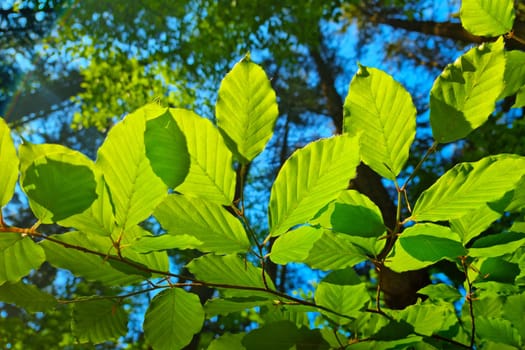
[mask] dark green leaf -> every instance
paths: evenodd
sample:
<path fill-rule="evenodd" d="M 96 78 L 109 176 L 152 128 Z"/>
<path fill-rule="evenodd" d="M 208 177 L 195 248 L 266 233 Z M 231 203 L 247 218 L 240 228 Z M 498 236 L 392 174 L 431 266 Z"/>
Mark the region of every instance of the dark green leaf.
<path fill-rule="evenodd" d="M 0 286 L 0 300 L 3 302 L 11 303 L 23 308 L 27 311 L 31 312 L 48 311 L 57 305 L 57 301 L 53 296 L 38 289 L 35 285 L 31 285 L 20 282 L 12 283 L 7 282 Z"/>
<path fill-rule="evenodd" d="M 166 108 L 164 113 L 158 117 L 154 117 L 146 121 L 146 127 L 144 137 L 146 155 L 150 162 L 152 168 L 156 175 L 160 177 L 168 187 L 174 188 L 181 184 L 189 171 L 190 163 L 190 158 L 186 144 L 186 140 L 184 135 L 174 119 Z"/>
<path fill-rule="evenodd" d="M 127 331 L 127 315 L 122 306 L 117 302 L 110 300 L 86 300 L 74 304 L 72 324 L 72 329 L 73 333 L 80 343 L 84 342 L 99 343 L 106 341 L 113 340 L 125 335 Z"/>
<path fill-rule="evenodd" d="M 287 350 L 295 346 L 296 349 L 329 349 L 328 345 L 321 335 L 320 330 L 311 330 L 304 328 L 298 329 L 291 321 L 280 321 L 264 325 L 264 326 L 249 333 L 243 339 L 242 343 L 247 349 L 254 350 L 264 350 L 268 349 L 277 350 L 282 349 Z"/>

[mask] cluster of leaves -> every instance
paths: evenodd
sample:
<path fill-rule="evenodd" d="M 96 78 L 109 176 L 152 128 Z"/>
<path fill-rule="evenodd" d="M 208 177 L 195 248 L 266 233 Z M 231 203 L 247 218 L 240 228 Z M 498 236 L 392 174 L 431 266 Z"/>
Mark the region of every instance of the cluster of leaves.
<path fill-rule="evenodd" d="M 522 348 L 525 343 L 525 325 L 523 321 L 525 274 L 525 157 L 511 154 L 492 155 L 471 163 L 460 163 L 444 174 L 417 199 L 412 207 L 405 196 L 418 167 L 402 183 L 397 180 L 406 163 L 415 134 L 416 111 L 409 93 L 386 72 L 360 65 L 344 104 L 344 134 L 313 142 L 292 154 L 282 167 L 271 188 L 268 210 L 269 235 L 260 241 L 244 212 L 243 183 L 236 198 L 237 172 L 242 175 L 271 138 L 278 113 L 276 96 L 264 71 L 246 56 L 226 75 L 219 90 L 216 108 L 216 125 L 190 111 L 149 104 L 128 115 L 110 130 L 94 161 L 79 152 L 54 144 L 22 144 L 17 153 L 5 121 L 0 121 L 0 206 L 8 205 L 18 181 L 38 222 L 29 229 L 0 224 L 0 300 L 21 306 L 31 312 L 51 310 L 61 304 L 72 304 L 72 332 L 79 342 L 100 343 L 126 334 L 127 300 L 137 294 L 157 292 L 148 307 L 143 326 L 146 339 L 156 349 L 184 348 L 202 328 L 205 321 L 255 308 L 260 316 L 252 319 L 259 327 L 247 333 L 225 334 L 212 341 L 208 348 L 287 349 L 293 347 L 370 349 L 503 347 Z M 501 38 L 470 50 L 448 66 L 436 80 L 430 95 L 430 119 L 435 142 L 423 160 L 442 143 L 460 140 L 484 123 L 500 99 L 517 93 L 516 107 L 524 107 L 523 52 L 506 51 Z M 433 284 L 419 291 L 428 298 L 402 310 L 390 310 L 382 304 L 380 283 L 374 291 L 352 268 L 366 261 L 399 272 L 416 270 L 445 260 L 464 274 L 465 303 L 456 308 L 461 291 L 444 283 Z M 128 287 L 118 295 L 90 296 L 73 300 L 60 300 L 21 280 L 44 262 L 71 271 L 74 275 L 112 287 Z M 396 227 L 387 230 L 377 206 L 366 196 L 347 188 L 361 160 L 396 186 L 398 211 Z M 495 36 L 508 33 L 513 21 L 512 0 L 495 6 L 492 1 L 464 1 L 461 14 L 464 26 L 477 35 Z M 265 269 L 269 259 L 276 264 L 300 263 L 330 273 L 317 285 L 313 297 L 302 298 L 277 290 Z M 166 252 L 171 249 L 194 249 L 201 253 L 180 271 L 173 271 Z M 512 212 L 517 218 L 507 232 L 487 233 L 487 228 Z M 218 293 L 203 305 L 191 288 L 201 286 L 217 289 Z M 140 224 L 154 216 L 166 233 L 154 236 Z M 66 234 L 49 235 L 39 230 L 40 224 L 55 223 L 69 230 Z"/>

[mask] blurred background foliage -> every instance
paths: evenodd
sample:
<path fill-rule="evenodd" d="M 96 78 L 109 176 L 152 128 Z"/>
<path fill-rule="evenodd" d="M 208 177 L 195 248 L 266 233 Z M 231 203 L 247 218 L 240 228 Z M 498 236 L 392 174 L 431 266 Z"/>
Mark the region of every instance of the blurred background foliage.
<path fill-rule="evenodd" d="M 459 0 L 434 1 L 426 0 L 176 0 L 2 0 L 0 4 L 0 113 L 17 134 L 34 141 L 60 143 L 81 151 L 93 158 L 107 130 L 124 115 L 151 101 L 175 107 L 190 108 L 213 121 L 216 92 L 222 78 L 233 65 L 249 51 L 253 60 L 264 67 L 278 96 L 280 113 L 275 134 L 266 151 L 251 166 L 248 176 L 248 209 L 254 226 L 263 235 L 266 228 L 266 204 L 270 186 L 280 165 L 296 149 L 315 139 L 340 132 L 342 124 L 342 102 L 358 63 L 383 69 L 391 74 L 411 92 L 418 110 L 418 134 L 412 150 L 408 170 L 415 165 L 432 142 L 428 121 L 428 95 L 433 81 L 444 67 L 468 48 L 487 39 L 471 35 L 462 28 L 458 18 Z M 409 192 L 411 200 L 455 162 L 476 160 L 488 154 L 507 152 L 525 155 L 523 109 L 511 109 L 512 97 L 499 104 L 488 123 L 462 141 L 446 145 L 424 164 Z M 82 349 L 69 334 L 70 308 L 66 305 L 50 314 L 32 314 L 11 305 L 0 304 L 0 347 L 15 349 Z M 84 295 L 119 293 L 104 286 L 86 282 L 46 265 L 26 279 L 63 299 Z M 459 287 L 462 281 L 445 266 L 436 266 L 430 270 L 394 279 L 395 286 L 383 286 L 392 307 L 402 307 L 415 301 L 414 291 L 430 278 L 443 278 Z M 393 185 L 382 180 L 368 168 L 362 166 L 353 186 L 370 197 L 381 208 L 386 223 L 391 223 L 395 213 Z M 293 265 L 288 267 L 273 267 L 272 275 L 281 290 L 308 292 L 313 274 Z M 141 333 L 140 314 L 147 295 L 132 300 L 130 333 L 116 344 L 101 345 L 96 348 L 121 348 L 146 349 Z M 3 216 L 11 224 L 27 228 L 35 222 L 22 197 L 17 195 Z M 208 322 L 203 330 L 218 334 L 248 327 L 251 315 L 240 314 Z M 515 33 L 525 38 L 525 2 L 516 0 Z M 372 287 L 378 280 L 372 266 L 360 266 L 359 271 Z M 192 258 L 192 252 L 172 251 L 171 255 L 175 267 Z M 509 38 L 506 48 L 523 50 L 525 45 Z M 196 337 L 188 348 L 197 348 L 211 339 Z M 211 297 L 211 291 L 200 291 L 201 298 Z"/>

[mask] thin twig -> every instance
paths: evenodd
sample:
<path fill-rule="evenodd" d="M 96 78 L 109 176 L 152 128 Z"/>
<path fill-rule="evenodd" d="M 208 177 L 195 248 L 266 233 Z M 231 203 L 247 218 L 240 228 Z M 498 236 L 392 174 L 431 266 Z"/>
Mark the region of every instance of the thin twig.
<path fill-rule="evenodd" d="M 466 261 L 467 257 L 463 256 L 464 257 L 460 257 L 461 262 L 465 275 L 468 289 L 467 290 L 466 298 L 469 304 L 469 311 L 472 324 L 471 331 L 470 348 L 474 350 L 476 329 L 475 324 L 474 309 L 473 302 L 472 283 L 469 278 L 467 262 Z"/>
<path fill-rule="evenodd" d="M 401 191 L 406 191 L 406 189 L 411 180 L 414 178 L 417 172 L 429 156 L 437 150 L 438 142 L 434 141 L 423 157 L 418 163 L 412 172 L 409 176 L 409 177 L 404 183 L 400 190 Z"/>

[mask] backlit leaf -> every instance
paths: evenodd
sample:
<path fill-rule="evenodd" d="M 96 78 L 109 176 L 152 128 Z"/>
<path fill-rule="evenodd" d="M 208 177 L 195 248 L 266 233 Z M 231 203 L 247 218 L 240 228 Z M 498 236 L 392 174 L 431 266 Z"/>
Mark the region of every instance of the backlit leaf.
<path fill-rule="evenodd" d="M 12 283 L 7 282 L 0 286 L 0 300 L 3 302 L 14 304 L 24 309 L 29 312 L 48 311 L 54 308 L 57 304 L 55 297 L 41 290 L 34 285 L 26 284 L 22 282 Z"/>
<path fill-rule="evenodd" d="M 464 137 L 484 123 L 495 108 L 495 103 L 504 87 L 505 56 L 503 49 L 504 44 L 502 38 L 493 43 L 485 43 L 478 47 L 472 49 L 445 68 L 443 72 L 435 81 L 430 94 L 430 120 L 434 139 L 441 143 L 445 143 L 455 141 Z"/>
<path fill-rule="evenodd" d="M 145 338 L 156 350 L 162 350 L 181 349 L 189 343 L 194 335 L 201 330 L 204 320 L 204 312 L 198 296 L 179 288 L 171 288 L 160 293 L 154 297 L 146 312 L 143 325 Z"/>
<path fill-rule="evenodd" d="M 433 284 L 426 286 L 418 291 L 418 294 L 427 295 L 431 299 L 442 299 L 449 302 L 454 302 L 460 299 L 462 296 L 457 289 L 446 284 L 442 283 Z"/>
<path fill-rule="evenodd" d="M 323 270 L 333 270 L 346 268 L 367 260 L 366 252 L 352 244 L 347 236 L 343 234 L 339 234 L 328 231 L 325 231 L 321 237 L 316 240 L 307 257 L 303 262 L 311 267 Z"/>
<path fill-rule="evenodd" d="M 115 226 L 115 217 L 113 213 L 113 207 L 109 193 L 103 177 L 100 173 L 97 175 L 97 185 L 96 189 L 97 199 L 92 203 L 90 207 L 81 213 L 73 215 L 57 222 L 62 226 L 74 228 L 79 231 L 86 233 L 107 236 L 111 235 Z"/>
<path fill-rule="evenodd" d="M 440 331 L 446 330 L 453 326 L 457 321 L 454 306 L 450 303 L 440 302 L 442 303 L 426 303 L 407 306 L 404 310 L 394 313 L 394 317 L 395 319 L 404 321 L 413 326 L 415 331 L 419 334 L 430 336 Z"/>
<path fill-rule="evenodd" d="M 272 236 L 278 236 L 294 226 L 305 222 L 311 218 L 330 201 L 338 197 L 341 191 L 347 188 L 349 180 L 355 176 L 357 166 L 359 162 L 359 149 L 357 137 L 350 137 L 346 135 L 340 135 L 334 137 L 313 142 L 303 148 L 296 151 L 283 165 L 271 189 L 269 212 L 270 229 Z"/>
<path fill-rule="evenodd" d="M 508 33 L 512 29 L 515 17 L 513 0 L 464 0 L 461 2 L 460 17 L 462 24 L 466 30 L 475 35 L 482 36 L 496 36 Z"/>
<path fill-rule="evenodd" d="M 274 126 L 278 115 L 278 107 L 275 93 L 271 86 L 270 81 L 261 67 L 250 61 L 249 57 L 245 57 L 233 67 L 223 80 L 219 89 L 216 110 L 217 124 L 226 141 L 228 146 L 241 162 L 246 164 L 252 160 L 261 152 L 272 135 Z"/>
<path fill-rule="evenodd" d="M 53 266 L 69 270 L 76 275 L 83 277 L 89 281 L 98 281 L 106 285 L 125 285 L 141 281 L 144 279 L 141 271 L 135 270 L 135 274 L 122 272 L 112 266 L 103 256 L 110 253 L 115 256 L 110 239 L 102 236 L 88 236 L 79 232 L 70 232 L 63 234 L 50 236 L 54 239 L 74 246 L 87 247 L 104 255 L 99 256 L 83 252 L 75 249 L 67 248 L 57 243 L 46 240 L 40 243 L 46 253 L 47 261 Z"/>
<path fill-rule="evenodd" d="M 245 252 L 249 250 L 250 244 L 245 230 L 240 221 L 220 205 L 202 200 L 198 198 L 193 198 L 181 195 L 171 194 L 165 200 L 157 209 L 154 214 L 164 229 L 171 235 L 179 235 L 184 234 L 193 236 L 202 243 L 196 248 L 204 252 L 213 252 L 221 254 L 225 254 L 241 252 Z"/>
<path fill-rule="evenodd" d="M 197 279 L 215 284 L 243 286 L 249 288 L 253 287 L 257 289 L 266 289 L 262 276 L 262 270 L 251 263 L 235 255 L 216 256 L 218 255 L 207 254 L 191 261 L 187 266 L 191 273 L 195 275 Z M 224 297 L 247 296 L 260 296 L 264 298 L 269 298 L 273 295 L 263 292 L 238 289 L 222 289 Z M 269 288 L 274 290 L 275 288 L 270 278 L 266 275 L 266 280 Z"/>
<path fill-rule="evenodd" d="M 193 249 L 197 248 L 202 245 L 202 242 L 192 236 L 183 234 L 177 235 L 164 234 L 157 236 L 147 236 L 141 237 L 132 243 L 131 248 L 137 252 L 142 253 L 148 253 L 154 251 L 159 251 L 173 249 Z"/>
<path fill-rule="evenodd" d="M 291 262 L 303 262 L 307 257 L 314 244 L 322 235 L 322 230 L 309 226 L 303 226 L 294 230 L 287 232 L 276 239 L 272 247 L 270 257 L 273 262 L 279 264 L 285 264 Z"/>
<path fill-rule="evenodd" d="M 114 205 L 116 222 L 124 231 L 149 217 L 155 208 L 164 198 L 167 193 L 167 187 L 163 182 L 154 172 L 147 157 L 144 142 L 144 135 L 147 118 L 158 116 L 158 110 L 150 105 L 146 105 L 127 116 L 110 130 L 107 137 L 98 152 L 97 165 L 104 174 L 104 178 L 109 188 L 112 202 Z"/>
<path fill-rule="evenodd" d="M 469 249 L 469 256 L 478 257 L 495 257 L 509 254 L 514 252 L 525 244 L 525 233 L 515 232 L 503 232 L 505 233 L 494 234 L 482 237 L 475 241 Z"/>
<path fill-rule="evenodd" d="M 333 202 L 327 205 L 326 209 L 321 210 L 319 216 L 309 221 L 313 224 L 320 224 L 322 227 L 331 229 L 336 232 L 343 233 L 353 236 L 366 237 L 378 237 L 384 234 L 386 229 L 383 223 L 382 215 L 380 209 L 366 196 L 355 190 L 342 191 L 338 198 Z"/>
<path fill-rule="evenodd" d="M 156 175 L 159 176 L 168 187 L 173 188 L 181 184 L 189 171 L 190 163 L 190 158 L 186 144 L 186 140 L 184 135 L 169 111 L 163 108 L 164 113 L 155 117 L 154 114 L 148 114 L 147 117 L 144 139 L 147 159 L 149 159 L 151 166 Z"/>
<path fill-rule="evenodd" d="M 395 244 L 393 256 L 387 258 L 386 266 L 397 272 L 401 272 L 415 270 L 428 266 L 443 259 L 454 260 L 458 257 L 466 255 L 466 250 L 461 243 L 458 235 L 447 227 L 433 224 L 417 224 L 404 230 Z"/>
<path fill-rule="evenodd" d="M 3 118 L 0 118 L 0 169 L 3 169 L 0 172 L 0 207 L 2 207 L 9 202 L 14 192 L 16 183 L 18 176 L 18 171 L 19 161 L 17 157 L 15 146 L 11 137 L 9 128 Z"/>
<path fill-rule="evenodd" d="M 486 157 L 477 162 L 458 164 L 438 179 L 430 188 L 423 192 L 415 204 L 411 219 L 417 221 L 434 221 L 449 220 L 461 217 L 473 210 L 480 208 L 486 204 L 501 199 L 506 192 L 511 190 L 525 173 L 525 158 L 513 155 L 505 154 Z"/>
<path fill-rule="evenodd" d="M 525 318 L 522 316 L 525 315 L 525 291 L 520 294 L 512 295 L 507 297 L 504 304 L 502 312 L 502 316 L 506 319 L 510 321 L 513 327 L 517 329 L 523 342 L 525 339 Z"/>
<path fill-rule="evenodd" d="M 183 183 L 176 188 L 177 191 L 186 195 L 201 198 L 218 204 L 229 205 L 232 203 L 235 192 L 235 186 L 236 176 L 232 166 L 232 156 L 217 128 L 208 120 L 199 116 L 191 111 L 182 109 L 170 109 L 170 112 L 185 136 L 190 157 L 190 169 Z"/>
<path fill-rule="evenodd" d="M 356 315 L 359 310 L 366 306 L 370 301 L 370 296 L 367 290 L 366 284 L 362 283 L 352 269 L 344 269 L 346 270 L 335 271 L 329 274 L 318 286 L 315 292 L 315 300 L 316 304 L 323 306 L 340 314 L 348 316 Z M 319 311 L 339 325 L 343 325 L 351 322 L 350 318 L 345 317 L 322 310 Z"/>
<path fill-rule="evenodd" d="M 504 77 L 505 83 L 505 87 L 503 91 L 500 96 L 500 98 L 506 97 L 512 95 L 516 93 L 520 90 L 525 90 L 525 52 L 518 50 L 512 50 L 506 52 L 506 63 Z"/>
<path fill-rule="evenodd" d="M 344 104 L 344 130 L 352 135 L 360 135 L 361 156 L 364 162 L 383 177 L 393 180 L 399 174 L 407 160 L 410 146 L 415 136 L 416 120 L 416 109 L 408 92 L 388 74 L 378 69 L 365 67 L 360 65 L 358 71 L 350 83 L 349 91 Z"/>
<path fill-rule="evenodd" d="M 23 277 L 29 274 L 32 269 L 37 269 L 47 259 L 41 247 L 37 244 L 29 237 L 23 237 L 18 233 L 0 232 L 0 267 L 0 286 L 6 282 L 17 282 Z"/>
<path fill-rule="evenodd" d="M 26 143 L 20 147 L 21 167 L 21 182 L 22 188 L 27 195 L 33 212 L 43 223 L 53 223 L 84 211 L 90 207 L 97 197 L 96 189 L 97 185 L 92 161 L 79 152 L 71 150 L 64 146 L 44 144 L 38 145 Z"/>
<path fill-rule="evenodd" d="M 458 218 L 450 220 L 450 226 L 453 231 L 459 234 L 464 244 L 468 243 L 469 241 L 477 236 L 487 229 L 491 224 L 502 216 L 502 213 L 494 210 L 487 205 L 484 205 L 479 208 L 471 211 Z"/>
<path fill-rule="evenodd" d="M 499 343 L 508 344 L 520 349 L 520 337 L 517 329 L 513 327 L 510 321 L 504 319 L 480 316 L 476 318 L 476 334 L 480 339 L 493 341 Z"/>
<path fill-rule="evenodd" d="M 75 303 L 73 310 L 72 329 L 73 333 L 80 343 L 88 342 L 95 343 L 100 343 L 105 341 L 114 340 L 126 334 L 127 328 L 128 317 L 122 306 L 117 301 L 109 300 L 87 300 Z"/>

